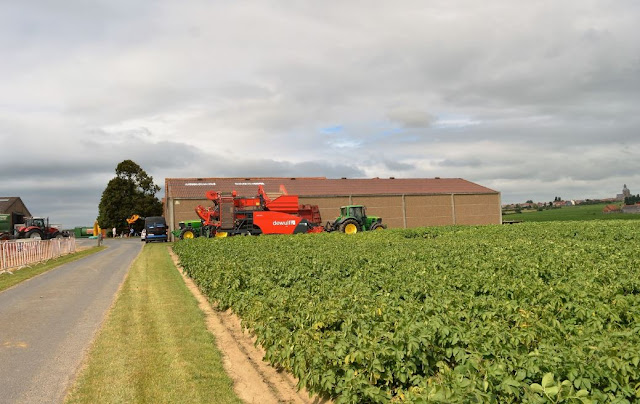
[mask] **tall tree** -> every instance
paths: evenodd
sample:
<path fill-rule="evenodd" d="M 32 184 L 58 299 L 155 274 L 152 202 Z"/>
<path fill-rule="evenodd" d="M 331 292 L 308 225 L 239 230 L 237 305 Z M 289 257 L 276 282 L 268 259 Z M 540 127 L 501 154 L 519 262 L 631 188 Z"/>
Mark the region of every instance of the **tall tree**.
<path fill-rule="evenodd" d="M 116 166 L 116 177 L 110 180 L 103 192 L 99 206 L 98 222 L 102 228 L 110 229 L 116 227 L 118 233 L 129 226 L 125 219 L 135 214 L 143 217 L 150 216 L 162 216 L 162 203 L 155 195 L 161 188 L 153 183 L 153 177 L 148 175 L 140 166 L 131 160 L 124 160 Z M 135 231 L 141 231 L 143 223 L 139 221 L 133 224 Z"/>

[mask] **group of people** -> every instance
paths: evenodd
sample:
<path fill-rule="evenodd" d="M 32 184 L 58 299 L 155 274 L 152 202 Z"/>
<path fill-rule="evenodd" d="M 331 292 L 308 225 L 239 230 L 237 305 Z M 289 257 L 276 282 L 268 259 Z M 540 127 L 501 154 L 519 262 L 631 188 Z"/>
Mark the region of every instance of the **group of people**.
<path fill-rule="evenodd" d="M 113 238 L 120 237 L 120 238 L 127 237 L 133 237 L 138 236 L 138 233 L 136 233 L 134 228 L 130 228 L 128 233 L 124 232 L 124 231 L 119 235 L 118 235 L 116 227 L 113 227 L 112 230 L 112 236 Z"/>

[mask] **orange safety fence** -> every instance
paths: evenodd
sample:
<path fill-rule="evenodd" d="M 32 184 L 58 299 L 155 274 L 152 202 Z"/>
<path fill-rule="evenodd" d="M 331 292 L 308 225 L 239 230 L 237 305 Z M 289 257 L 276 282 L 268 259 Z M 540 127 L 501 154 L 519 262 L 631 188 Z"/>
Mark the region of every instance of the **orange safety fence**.
<path fill-rule="evenodd" d="M 4 272 L 24 266 L 58 257 L 76 251 L 76 240 L 72 237 L 68 238 L 60 238 L 48 240 L 31 240 L 33 239 L 20 240 L 0 241 L 0 272 Z"/>

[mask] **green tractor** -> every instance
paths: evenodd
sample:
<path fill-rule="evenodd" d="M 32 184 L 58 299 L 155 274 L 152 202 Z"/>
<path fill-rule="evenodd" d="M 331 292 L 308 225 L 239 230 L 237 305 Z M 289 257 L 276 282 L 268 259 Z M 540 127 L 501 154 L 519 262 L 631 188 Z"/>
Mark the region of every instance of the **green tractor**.
<path fill-rule="evenodd" d="M 201 220 L 188 220 L 179 222 L 179 228 L 171 232 L 173 235 L 181 240 L 186 239 L 192 239 L 201 236 L 202 230 L 202 224 Z"/>
<path fill-rule="evenodd" d="M 325 232 L 339 231 L 348 234 L 354 234 L 362 231 L 379 230 L 383 230 L 387 226 L 382 224 L 382 218 L 375 216 L 367 216 L 365 206 L 361 205 L 348 205 L 340 208 L 340 215 L 333 223 L 329 222 L 325 225 Z"/>

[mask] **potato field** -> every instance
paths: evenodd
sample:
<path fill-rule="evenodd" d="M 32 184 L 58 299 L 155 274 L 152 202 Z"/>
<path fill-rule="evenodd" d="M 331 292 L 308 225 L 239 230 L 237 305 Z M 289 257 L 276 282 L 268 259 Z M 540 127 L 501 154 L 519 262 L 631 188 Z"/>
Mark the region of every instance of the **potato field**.
<path fill-rule="evenodd" d="M 593 221 L 589 222 L 531 223 L 505 226 L 427 228 L 363 233 L 352 236 L 333 234 L 197 239 L 179 242 L 174 247 L 182 265 L 210 299 L 238 314 L 266 351 L 266 360 L 294 374 L 309 391 L 333 398 L 338 403 L 419 402 L 523 402 L 630 403 L 640 401 L 640 221 Z"/>

